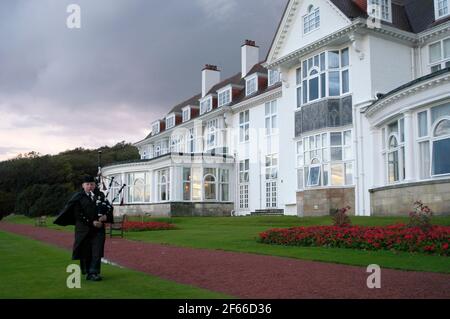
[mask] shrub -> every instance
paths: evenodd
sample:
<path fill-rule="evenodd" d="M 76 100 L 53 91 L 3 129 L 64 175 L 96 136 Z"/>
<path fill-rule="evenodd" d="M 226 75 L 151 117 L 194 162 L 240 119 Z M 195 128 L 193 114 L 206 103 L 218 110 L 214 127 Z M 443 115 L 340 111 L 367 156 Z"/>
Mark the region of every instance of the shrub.
<path fill-rule="evenodd" d="M 422 201 L 416 201 L 414 204 L 414 208 L 415 210 L 409 214 L 410 220 L 408 226 L 413 227 L 419 227 L 425 232 L 429 231 L 432 227 L 431 220 L 433 213 L 431 209 L 428 206 L 424 205 Z"/>
<path fill-rule="evenodd" d="M 129 232 L 138 231 L 145 231 L 166 230 L 171 230 L 176 228 L 173 224 L 160 222 L 152 221 L 154 222 L 143 222 L 129 221 L 125 221 L 124 224 L 124 231 L 131 231 Z"/>
<path fill-rule="evenodd" d="M 337 209 L 335 213 L 332 217 L 333 223 L 334 226 L 341 227 L 346 227 L 351 225 L 351 221 L 349 215 L 348 217 L 347 212 L 352 208 L 349 206 L 339 209 Z"/>
<path fill-rule="evenodd" d="M 272 244 L 298 246 L 317 246 L 341 248 L 348 248 L 370 250 L 389 250 L 426 253 L 439 254 L 449 256 L 450 226 L 432 226 L 426 233 L 419 227 L 409 227 L 403 224 L 387 226 L 379 227 L 350 226 L 348 227 L 326 226 L 302 227 L 297 227 L 285 229 L 273 229 L 259 234 L 259 241 L 263 243 Z"/>

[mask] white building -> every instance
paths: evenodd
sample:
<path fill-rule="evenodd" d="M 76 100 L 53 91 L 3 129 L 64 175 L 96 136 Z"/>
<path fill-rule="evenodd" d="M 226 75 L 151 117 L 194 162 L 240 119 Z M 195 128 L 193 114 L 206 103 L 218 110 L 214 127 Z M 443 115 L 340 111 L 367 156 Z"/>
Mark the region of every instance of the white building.
<path fill-rule="evenodd" d="M 305 216 L 328 215 L 336 209 L 349 205 L 356 215 L 408 214 L 415 200 L 422 200 L 438 214 L 450 213 L 450 21 L 449 0 L 290 0 L 286 8 L 266 59 L 261 64 L 259 49 L 253 41 L 247 41 L 242 47 L 241 73 L 222 81 L 217 67 L 208 64 L 202 71 L 202 92 L 170 110 L 165 118 L 152 123 L 152 133 L 136 144 L 142 157 L 140 161 L 118 164 L 104 168 L 102 173 L 128 185 L 124 194 L 125 205 L 118 209 L 124 212 L 179 216 L 247 214 L 255 212 Z"/>

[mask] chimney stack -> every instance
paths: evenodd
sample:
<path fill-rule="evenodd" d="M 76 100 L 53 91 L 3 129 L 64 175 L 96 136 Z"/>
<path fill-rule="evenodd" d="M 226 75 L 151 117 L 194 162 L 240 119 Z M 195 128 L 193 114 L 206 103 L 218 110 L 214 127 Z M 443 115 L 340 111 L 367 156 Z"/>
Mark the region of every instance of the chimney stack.
<path fill-rule="evenodd" d="M 255 41 L 250 40 L 246 40 L 244 44 L 241 48 L 241 54 L 242 64 L 241 62 L 242 67 L 241 68 L 242 78 L 244 78 L 248 73 L 253 66 L 260 62 L 259 59 L 259 47 L 257 46 L 256 45 Z"/>
<path fill-rule="evenodd" d="M 207 93 L 211 90 L 212 87 L 220 82 L 221 74 L 219 69 L 218 71 L 218 67 L 214 65 L 206 64 L 204 68 L 202 70 L 202 97 L 205 97 Z"/>
<path fill-rule="evenodd" d="M 368 8 L 367 4 L 367 0 L 352 0 L 362 11 L 367 12 Z"/>

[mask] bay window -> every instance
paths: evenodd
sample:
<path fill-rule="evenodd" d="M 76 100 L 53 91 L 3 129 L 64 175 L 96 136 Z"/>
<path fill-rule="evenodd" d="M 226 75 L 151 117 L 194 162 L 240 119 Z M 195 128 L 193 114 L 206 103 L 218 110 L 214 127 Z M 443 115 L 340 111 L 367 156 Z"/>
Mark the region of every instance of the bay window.
<path fill-rule="evenodd" d="M 297 107 L 310 102 L 326 97 L 334 97 L 349 93 L 349 48 L 344 48 L 346 49 L 323 52 L 308 59 L 302 62 L 302 67 L 298 69 L 296 74 L 297 78 Z"/>
<path fill-rule="evenodd" d="M 336 132 L 330 132 L 318 134 L 306 137 L 298 141 L 296 146 L 297 187 L 300 190 L 306 187 L 331 186 L 344 186 L 353 185 L 353 165 L 352 134 L 351 130 Z"/>

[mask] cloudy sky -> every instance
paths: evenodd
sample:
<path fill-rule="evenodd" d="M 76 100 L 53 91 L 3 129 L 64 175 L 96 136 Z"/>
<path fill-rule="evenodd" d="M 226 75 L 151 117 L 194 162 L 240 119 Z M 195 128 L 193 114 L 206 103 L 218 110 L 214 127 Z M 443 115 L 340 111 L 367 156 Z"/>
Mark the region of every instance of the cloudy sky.
<path fill-rule="evenodd" d="M 35 151 L 45 154 L 53 154 L 77 147 L 93 148 L 104 145 L 112 145 L 120 141 L 135 142 L 145 137 L 152 121 L 163 116 L 171 107 L 201 91 L 201 68 L 205 63 L 219 65 L 223 79 L 240 71 L 240 47 L 245 39 L 254 39 L 261 48 L 261 61 L 265 57 L 287 0 L 33 0 L 1 0 L 0 8 L 0 161 L 14 157 L 19 153 Z M 81 29 L 67 29 L 67 6 L 74 3 L 81 7 Z"/>

